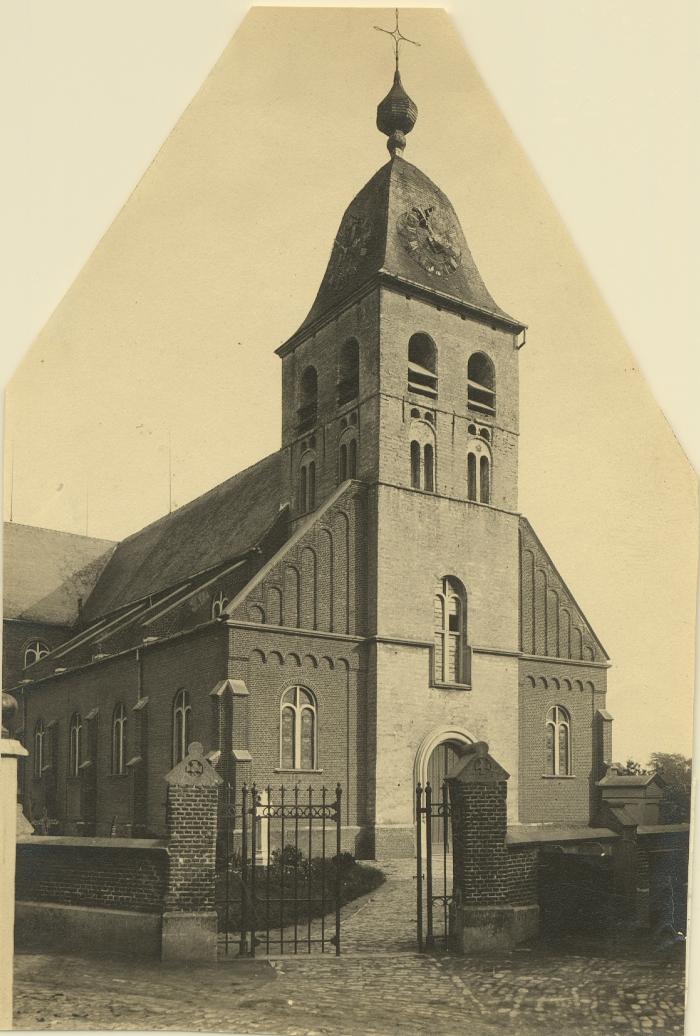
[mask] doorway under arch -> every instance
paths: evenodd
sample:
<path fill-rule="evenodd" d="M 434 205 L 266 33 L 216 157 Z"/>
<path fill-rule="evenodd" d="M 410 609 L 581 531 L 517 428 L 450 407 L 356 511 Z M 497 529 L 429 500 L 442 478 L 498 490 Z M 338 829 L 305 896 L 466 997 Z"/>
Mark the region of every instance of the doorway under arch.
<path fill-rule="evenodd" d="M 431 786 L 433 802 L 438 802 L 442 799 L 444 779 L 462 754 L 465 746 L 473 743 L 478 739 L 465 730 L 457 728 L 439 728 L 432 731 L 422 742 L 417 753 L 414 771 L 414 785 L 420 784 L 424 787 L 429 782 Z M 444 843 L 445 825 L 438 817 L 431 822 L 431 837 L 433 842 Z"/>

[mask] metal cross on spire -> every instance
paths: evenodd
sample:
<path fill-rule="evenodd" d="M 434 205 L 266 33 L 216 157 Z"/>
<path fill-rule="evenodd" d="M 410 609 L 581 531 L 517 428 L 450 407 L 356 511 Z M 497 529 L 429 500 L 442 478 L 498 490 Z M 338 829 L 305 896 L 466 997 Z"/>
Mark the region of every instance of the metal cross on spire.
<path fill-rule="evenodd" d="M 401 33 L 399 26 L 399 10 L 395 8 L 395 26 L 394 30 L 388 30 L 375 25 L 374 28 L 392 37 L 394 43 L 396 68 L 397 72 L 399 68 L 399 51 L 401 42 L 408 42 L 416 46 L 422 46 L 416 41 L 410 40 Z"/>

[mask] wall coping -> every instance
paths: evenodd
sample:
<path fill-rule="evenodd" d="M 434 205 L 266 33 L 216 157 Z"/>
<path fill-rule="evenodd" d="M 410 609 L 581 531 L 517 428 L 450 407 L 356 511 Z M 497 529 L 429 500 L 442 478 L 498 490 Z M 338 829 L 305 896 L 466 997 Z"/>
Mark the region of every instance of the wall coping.
<path fill-rule="evenodd" d="M 167 851 L 170 843 L 164 839 L 145 839 L 118 837 L 96 837 L 56 835 L 27 835 L 17 837 L 17 845 L 29 845 L 60 846 L 84 848 L 142 850 L 160 850 Z"/>
<path fill-rule="evenodd" d="M 646 825 L 638 825 L 636 833 L 640 836 L 646 836 L 670 834 L 689 834 L 691 826 L 687 823 L 668 823 L 670 824 Z"/>
<path fill-rule="evenodd" d="M 561 827 L 555 825 L 541 824 L 528 825 L 524 824 L 508 826 L 506 836 L 506 845 L 539 844 L 569 842 L 615 840 L 620 836 L 617 832 L 605 827 L 595 828 L 587 826 Z"/>

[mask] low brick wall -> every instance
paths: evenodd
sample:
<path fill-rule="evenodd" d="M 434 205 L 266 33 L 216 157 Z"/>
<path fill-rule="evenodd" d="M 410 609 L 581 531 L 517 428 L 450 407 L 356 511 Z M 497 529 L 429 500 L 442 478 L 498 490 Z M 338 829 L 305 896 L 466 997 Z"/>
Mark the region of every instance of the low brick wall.
<path fill-rule="evenodd" d="M 162 913 L 168 870 L 167 843 L 163 841 L 114 838 L 91 838 L 63 836 L 33 836 L 18 842 L 16 862 L 16 897 L 18 901 L 39 902 L 142 913 Z"/>

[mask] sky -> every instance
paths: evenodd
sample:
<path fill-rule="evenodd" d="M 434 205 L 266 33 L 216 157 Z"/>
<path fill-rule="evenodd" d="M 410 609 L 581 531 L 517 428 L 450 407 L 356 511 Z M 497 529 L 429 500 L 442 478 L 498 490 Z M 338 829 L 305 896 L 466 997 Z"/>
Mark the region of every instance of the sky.
<path fill-rule="evenodd" d="M 13 126 L 10 229 L 23 244 L 8 267 L 17 315 L 9 335 L 18 350 L 39 332 L 7 387 L 6 404 L 5 516 L 32 524 L 85 532 L 120 539 L 168 510 L 170 451 L 173 503 L 179 505 L 279 447 L 281 371 L 273 350 L 299 326 L 314 299 L 343 210 L 387 156 L 373 116 L 392 79 L 389 44 L 372 26 L 392 24 L 391 11 L 257 8 L 228 43 L 240 14 L 231 4 L 211 3 L 201 44 L 192 47 L 191 7 L 175 3 L 154 36 L 107 4 L 91 17 L 90 6 L 68 2 L 57 19 L 50 5 L 16 12 L 24 80 L 69 84 L 23 94 Z M 697 535 L 695 477 L 563 220 L 448 19 L 437 11 L 406 10 L 401 28 L 422 47 L 404 49 L 403 80 L 420 111 L 405 154 L 450 196 L 488 288 L 501 307 L 530 325 L 521 364 L 520 503 L 613 660 L 609 684 L 617 756 L 646 759 L 652 751 L 690 751 Z M 665 120 L 662 139 L 638 138 L 636 157 L 643 167 L 659 147 L 667 147 L 668 164 L 643 186 L 654 203 L 638 210 L 650 228 L 641 247 L 612 232 L 607 257 L 612 269 L 631 264 L 635 318 L 653 325 L 667 362 L 654 371 L 662 393 L 680 380 L 690 399 L 694 379 L 678 379 L 678 356 L 669 347 L 690 329 L 690 223 L 657 216 L 661 203 L 690 189 L 683 142 L 690 139 L 679 77 L 674 120 Z M 653 85 L 657 68 L 670 54 L 679 70 L 689 58 L 689 39 L 670 18 L 668 29 L 625 36 Z M 660 103 L 651 84 L 641 93 L 633 80 L 609 97 L 615 117 L 651 118 Z M 615 129 L 599 138 L 593 201 L 618 174 Z M 570 111 L 554 109 L 541 133 L 567 153 L 577 145 Z M 103 109 L 86 101 L 107 75 L 118 85 L 119 136 Z M 551 44 L 540 37 L 549 80 L 532 49 L 528 74 L 545 96 L 553 92 Z M 479 60 L 488 62 L 487 30 L 483 5 L 472 6 L 471 29 Z M 619 16 L 606 38 L 589 26 L 603 64 L 626 26 Z M 556 59 L 586 71 L 592 54 L 580 46 Z M 603 120 L 605 99 L 592 94 L 578 118 Z M 73 47 L 65 12 L 80 14 L 80 31 L 91 46 Z M 514 49 L 522 38 L 514 4 L 505 34 Z M 168 73 L 180 63 L 188 67 L 183 86 L 174 87 Z M 559 206 L 587 203 L 558 189 Z M 118 64 L 102 66 L 124 34 Z M 160 121 L 138 116 L 157 102 Z M 642 334 L 627 310 L 627 333 Z M 504 108 L 517 123 L 512 93 Z M 38 188 L 47 208 L 32 203 Z"/>

